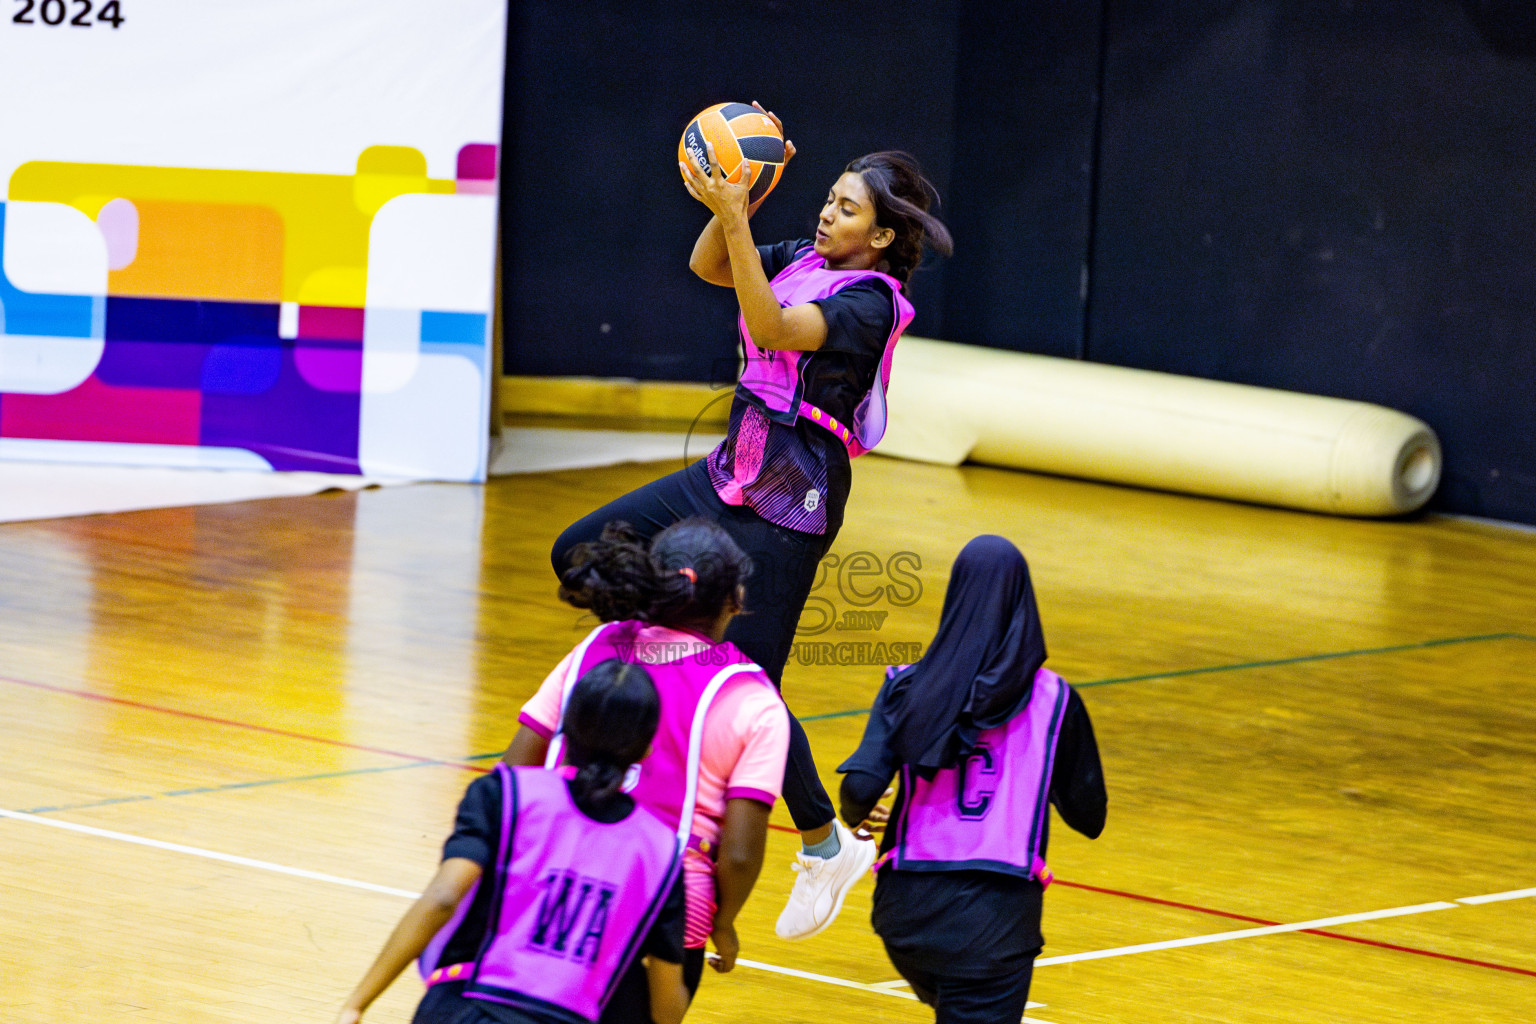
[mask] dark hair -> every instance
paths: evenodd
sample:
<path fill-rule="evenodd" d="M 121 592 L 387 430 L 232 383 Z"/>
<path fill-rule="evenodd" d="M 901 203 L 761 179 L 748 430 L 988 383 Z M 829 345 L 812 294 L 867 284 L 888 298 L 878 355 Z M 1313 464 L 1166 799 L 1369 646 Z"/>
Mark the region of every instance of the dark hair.
<path fill-rule="evenodd" d="M 579 769 L 571 783 L 572 795 L 579 808 L 590 813 L 618 796 L 629 766 L 644 757 L 656 732 L 660 708 L 659 697 L 649 673 L 641 666 L 614 658 L 599 663 L 580 677 L 574 686 L 563 713 L 561 727 L 566 746 L 565 761 Z"/>
<path fill-rule="evenodd" d="M 752 562 L 720 524 L 703 517 L 689 517 L 662 530 L 646 545 L 629 524 L 615 521 L 606 525 L 599 540 L 575 545 L 568 556 L 568 567 L 561 575 L 560 598 L 575 607 L 590 610 L 604 621 L 636 619 L 676 628 L 704 629 L 712 625 L 752 571 Z"/>
<path fill-rule="evenodd" d="M 849 163 L 844 172 L 859 173 L 873 199 L 876 209 L 875 224 L 894 230 L 895 238 L 885 249 L 877 269 L 896 278 L 905 286 L 922 260 L 925 244 L 941 255 L 948 256 L 953 252 L 952 237 L 943 223 L 928 211 L 940 202 L 937 190 L 924 175 L 914 157 L 902 151 L 883 151 L 862 156 Z"/>

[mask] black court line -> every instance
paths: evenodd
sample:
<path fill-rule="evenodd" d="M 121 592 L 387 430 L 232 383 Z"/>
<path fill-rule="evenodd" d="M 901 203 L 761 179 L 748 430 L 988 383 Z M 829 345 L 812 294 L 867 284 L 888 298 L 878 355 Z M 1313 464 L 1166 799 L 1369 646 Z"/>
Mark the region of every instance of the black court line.
<path fill-rule="evenodd" d="M 1214 674 L 1261 668 L 1290 665 L 1368 655 L 1375 655 L 1427 649 L 1461 644 L 1513 640 L 1536 642 L 1536 637 L 1519 633 L 1496 633 L 1491 634 L 1439 639 L 1399 645 L 1314 654 L 1281 659 L 1275 659 L 1206 667 L 1071 683 L 1077 689 L 1137 682 L 1143 682 L 1207 674 Z M 864 708 L 807 716 L 798 716 L 802 723 L 869 714 L 870 708 Z"/>

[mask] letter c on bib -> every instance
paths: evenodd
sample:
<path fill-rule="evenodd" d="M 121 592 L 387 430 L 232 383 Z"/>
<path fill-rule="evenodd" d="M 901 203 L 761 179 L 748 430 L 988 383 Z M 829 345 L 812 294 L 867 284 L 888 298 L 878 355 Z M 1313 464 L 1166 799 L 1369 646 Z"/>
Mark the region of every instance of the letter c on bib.
<path fill-rule="evenodd" d="M 959 766 L 956 787 L 959 816 L 965 820 L 979 820 L 985 818 L 990 809 L 996 785 L 997 765 L 991 749 L 984 744 L 978 744 Z"/>

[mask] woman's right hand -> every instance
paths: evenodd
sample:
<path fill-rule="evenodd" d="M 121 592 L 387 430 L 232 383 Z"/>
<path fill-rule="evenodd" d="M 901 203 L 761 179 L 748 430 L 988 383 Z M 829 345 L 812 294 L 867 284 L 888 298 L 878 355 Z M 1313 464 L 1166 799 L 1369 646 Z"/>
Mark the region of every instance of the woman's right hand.
<path fill-rule="evenodd" d="M 713 144 L 705 141 L 708 166 L 707 173 L 702 171 L 690 161 L 680 161 L 679 165 L 683 173 L 685 186 L 691 195 L 705 205 L 713 215 L 723 222 L 734 216 L 745 217 L 750 213 L 748 206 L 752 177 L 749 170 L 745 171 L 741 183 L 729 183 L 719 164 Z"/>
<path fill-rule="evenodd" d="M 782 139 L 784 134 L 782 121 L 777 115 L 766 109 L 757 101 L 753 101 L 752 106 L 760 112 L 772 122 L 778 130 Z M 784 138 L 784 167 L 792 159 L 796 152 L 796 148 L 791 140 Z M 767 198 L 766 195 L 753 202 L 748 208 L 749 215 L 755 212 Z"/>

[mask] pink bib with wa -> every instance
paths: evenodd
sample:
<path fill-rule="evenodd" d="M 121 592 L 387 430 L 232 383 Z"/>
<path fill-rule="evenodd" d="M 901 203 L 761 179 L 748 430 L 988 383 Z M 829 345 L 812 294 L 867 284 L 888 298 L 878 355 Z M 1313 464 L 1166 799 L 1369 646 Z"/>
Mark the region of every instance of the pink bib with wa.
<path fill-rule="evenodd" d="M 430 970 L 475 896 L 474 890 L 465 897 L 453 919 L 433 940 L 421 958 L 427 984 L 465 980 L 464 996 L 508 1005 L 573 1022 L 598 1020 L 657 917 L 676 880 L 682 862 L 671 829 L 638 805 L 621 822 L 601 823 L 587 817 L 576 806 L 560 773 L 497 763 L 502 785 L 501 829 L 495 862 L 481 881 L 496 885 L 487 931 L 475 960 Z"/>

